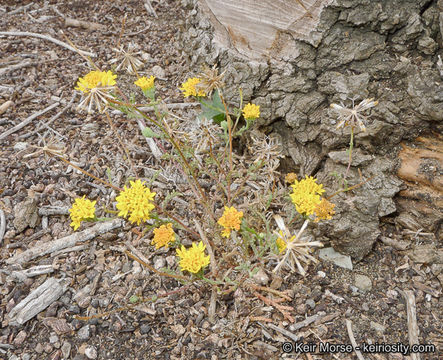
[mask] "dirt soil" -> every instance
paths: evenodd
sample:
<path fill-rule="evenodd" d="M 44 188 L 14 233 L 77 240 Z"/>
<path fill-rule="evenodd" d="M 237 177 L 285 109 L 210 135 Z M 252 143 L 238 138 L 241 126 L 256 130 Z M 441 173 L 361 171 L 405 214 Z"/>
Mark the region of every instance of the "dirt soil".
<path fill-rule="evenodd" d="M 379 240 L 369 256 L 348 271 L 324 260 L 311 265 L 306 276 L 284 273 L 282 278 L 274 276 L 267 266 L 255 287 L 243 288 L 217 298 L 214 320 L 208 318 L 212 287 L 203 283 L 185 286 L 174 279 L 161 277 L 144 268 L 121 251 L 124 243 L 129 243 L 146 257 L 150 264 L 158 268 L 175 263 L 174 250 L 153 252 L 148 237 L 140 237 L 128 224 L 70 248 L 69 252 L 51 253 L 20 264 L 6 264 L 7 259 L 37 245 L 72 234 L 67 211 L 76 197 L 98 198 L 110 208 L 116 196 L 116 192 L 44 152 L 44 146 L 62 149 L 73 164 L 105 180 L 110 175 L 114 184 L 122 187 L 130 167 L 120 146 L 104 117 L 96 114 L 88 116 L 75 110 L 80 97 L 73 98 L 75 82 L 89 71 L 85 60 L 74 52 L 45 39 L 20 35 L 6 36 L 0 35 L 0 106 L 10 100 L 14 104 L 0 113 L 0 135 L 52 104 L 59 104 L 0 140 L 0 208 L 5 215 L 6 231 L 1 244 L 0 270 L 0 359 L 307 359 L 357 359 L 356 352 L 318 353 L 320 343 L 351 344 L 351 336 L 359 344 L 409 344 L 408 317 L 404 291 L 409 289 L 415 297 L 419 344 L 435 344 L 435 352 L 420 355 L 422 359 L 443 359 L 443 338 L 442 265 L 424 262 L 410 254 L 410 250 L 436 241 L 433 234 L 413 233 L 397 227 L 388 218 L 383 224 L 383 238 L 393 240 L 390 245 Z M 141 0 L 87 1 L 17 1 L 5 0 L 0 3 L 0 31 L 40 33 L 67 42 L 66 35 L 79 49 L 96 53 L 94 60 L 101 69 L 108 69 L 120 36 L 122 20 L 127 15 L 121 44 L 138 44 L 144 63 L 140 74 L 155 73 L 160 94 L 169 103 L 184 103 L 178 87 L 191 72 L 177 45 L 185 11 L 177 0 L 151 1 L 157 17 L 148 12 Z M 70 280 L 65 293 L 37 315 L 22 325 L 9 324 L 8 313 L 32 291 L 51 277 Z M 127 145 L 139 176 L 148 178 L 163 165 L 153 157 L 135 122 L 114 113 L 112 118 L 120 136 Z M 38 265 L 52 265 L 52 273 L 21 277 L 13 272 Z M 361 359 L 415 359 L 411 355 L 363 352 Z M 283 344 L 295 342 L 318 345 L 299 353 L 283 351 Z M 98 28 L 66 26 L 64 17 L 99 24 Z M 158 295 L 158 300 L 130 306 L 129 298 L 135 294 L 146 299 Z M 278 292 L 287 296 L 279 304 L 286 307 L 286 317 L 276 308 L 277 302 L 268 302 Z M 129 75 L 118 76 L 131 92 L 136 90 Z M 74 316 L 90 317 L 96 313 L 104 316 L 82 320 Z M 19 215 L 16 206 L 25 203 L 25 211 Z M 192 110 L 178 109 L 181 116 Z M 352 327 L 352 334 L 347 328 L 347 319 Z M 51 206 L 54 211 L 44 213 Z"/>

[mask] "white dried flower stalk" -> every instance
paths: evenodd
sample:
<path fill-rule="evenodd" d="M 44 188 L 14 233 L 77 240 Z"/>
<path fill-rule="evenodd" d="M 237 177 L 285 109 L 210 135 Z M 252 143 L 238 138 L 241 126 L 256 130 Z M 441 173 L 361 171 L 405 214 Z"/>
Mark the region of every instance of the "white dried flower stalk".
<path fill-rule="evenodd" d="M 365 121 L 366 123 L 369 116 L 363 114 L 364 112 L 378 104 L 378 101 L 373 101 L 375 99 L 372 98 L 363 100 L 356 106 L 352 98 L 352 108 L 346 108 L 342 103 L 341 105 L 335 104 L 331 104 L 330 107 L 337 113 L 339 122 L 337 126 L 337 129 L 342 127 L 349 126 L 353 129 L 358 125 L 363 132 L 367 131 L 366 130 Z"/>

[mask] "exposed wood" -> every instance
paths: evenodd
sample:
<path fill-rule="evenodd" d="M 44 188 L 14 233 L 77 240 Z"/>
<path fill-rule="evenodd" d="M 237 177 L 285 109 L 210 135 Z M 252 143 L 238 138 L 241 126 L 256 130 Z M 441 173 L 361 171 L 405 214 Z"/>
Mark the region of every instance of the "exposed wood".
<path fill-rule="evenodd" d="M 402 149 L 399 154 L 399 158 L 401 162 L 397 174 L 405 183 L 408 187 L 399 193 L 400 196 L 397 202 L 399 212 L 409 213 L 409 222 L 417 222 L 418 226 L 407 227 L 416 230 L 422 228 L 437 232 L 443 213 L 443 137 L 439 134 L 432 134 L 432 136 L 415 138 L 413 145 L 402 144 Z"/>
<path fill-rule="evenodd" d="M 17 324 L 22 325 L 45 309 L 60 297 L 67 289 L 67 282 L 59 281 L 54 278 L 49 278 L 44 283 L 34 290 L 24 299 L 9 312 L 8 316 L 9 320 L 9 324 Z"/>
<path fill-rule="evenodd" d="M 216 27 L 215 34 L 215 40 L 227 46 L 232 45 L 241 53 L 249 57 L 259 57 L 265 55 L 279 55 L 292 49 L 291 40 L 292 38 L 315 42 L 315 36 L 314 32 L 323 8 L 333 0 L 263 0 L 258 2 L 253 0 L 227 0 L 223 1 L 215 0 L 202 0 L 201 4 L 211 18 Z"/>

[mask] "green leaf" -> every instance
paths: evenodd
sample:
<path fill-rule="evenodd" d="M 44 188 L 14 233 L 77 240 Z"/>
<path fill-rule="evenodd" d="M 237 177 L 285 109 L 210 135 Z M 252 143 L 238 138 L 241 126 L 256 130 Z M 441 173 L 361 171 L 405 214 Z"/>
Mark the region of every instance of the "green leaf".
<path fill-rule="evenodd" d="M 161 138 L 161 135 L 158 134 L 154 132 L 151 128 L 147 127 L 145 127 L 142 132 L 142 135 L 148 138 Z"/>
<path fill-rule="evenodd" d="M 136 295 L 132 295 L 129 300 L 131 304 L 135 304 L 136 303 L 140 300 L 138 296 Z"/>
<path fill-rule="evenodd" d="M 225 109 L 220 96 L 218 90 L 215 90 L 212 96 L 212 100 L 206 101 L 200 100 L 202 107 L 202 112 L 199 116 L 199 118 L 206 118 L 211 119 L 218 124 L 225 119 Z"/>

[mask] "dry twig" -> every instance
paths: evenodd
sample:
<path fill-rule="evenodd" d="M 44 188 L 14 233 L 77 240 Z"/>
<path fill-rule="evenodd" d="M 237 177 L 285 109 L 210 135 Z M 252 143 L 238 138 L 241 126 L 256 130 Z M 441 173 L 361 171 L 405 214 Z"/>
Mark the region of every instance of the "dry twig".
<path fill-rule="evenodd" d="M 285 318 L 292 323 L 296 321 L 295 320 L 290 314 L 288 311 L 293 311 L 294 309 L 290 306 L 281 305 L 280 302 L 285 301 L 287 300 L 283 299 L 271 299 L 266 297 L 262 295 L 257 292 L 253 292 L 253 293 L 257 298 L 261 300 L 266 304 L 274 307 L 281 312 L 284 317 Z"/>
<path fill-rule="evenodd" d="M 2 242 L 3 238 L 5 234 L 6 228 L 6 219 L 4 213 L 4 212 L 1 208 L 0 210 L 0 245 Z"/>
<path fill-rule="evenodd" d="M 416 315 L 416 307 L 415 296 L 412 290 L 406 290 L 396 289 L 401 293 L 405 299 L 407 308 L 408 331 L 409 339 L 409 344 L 410 346 L 414 345 L 419 344 L 418 334 L 419 334 Z M 412 352 L 410 355 L 412 360 L 420 360 L 420 354 Z"/>
<path fill-rule="evenodd" d="M 89 52 L 81 50 L 78 50 L 71 46 L 65 43 L 50 36 L 37 33 L 27 32 L 6 32 L 2 31 L 1 30 L 0 35 L 7 36 L 26 36 L 40 38 L 54 43 L 67 49 L 77 53 L 79 52 L 83 55 L 92 57 L 96 57 L 96 54 L 94 53 Z"/>
<path fill-rule="evenodd" d="M 120 227 L 123 225 L 123 220 L 119 218 L 111 221 L 104 222 L 100 222 L 89 228 L 77 233 L 75 233 L 65 237 L 45 243 L 39 244 L 32 248 L 14 256 L 6 260 L 6 264 L 22 264 L 38 257 L 73 246 L 81 242 L 85 242 L 94 238 L 99 235 Z"/>
<path fill-rule="evenodd" d="M 348 333 L 351 343 L 354 348 L 354 350 L 359 360 L 364 360 L 364 358 L 360 351 L 355 349 L 358 346 L 355 340 L 352 329 L 352 323 L 350 320 L 346 319 L 346 325 Z"/>
<path fill-rule="evenodd" d="M 24 127 L 30 123 L 36 118 L 41 115 L 51 110 L 59 105 L 59 102 L 57 102 L 36 113 L 30 116 L 12 128 L 6 131 L 0 135 L 0 140 L 4 139 L 5 138 L 11 134 L 19 130 Z"/>

